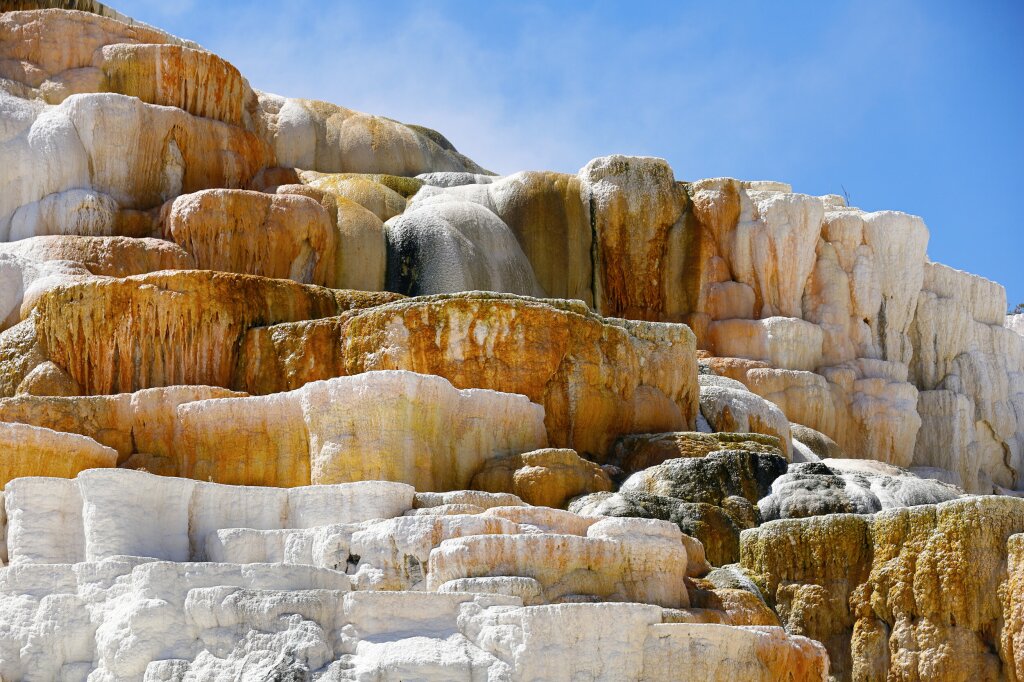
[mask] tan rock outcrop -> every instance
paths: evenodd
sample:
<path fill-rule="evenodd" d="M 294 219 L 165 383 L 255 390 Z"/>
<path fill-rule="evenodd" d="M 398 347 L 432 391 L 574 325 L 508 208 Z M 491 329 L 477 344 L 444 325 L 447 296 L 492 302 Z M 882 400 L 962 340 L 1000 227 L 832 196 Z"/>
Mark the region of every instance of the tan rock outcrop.
<path fill-rule="evenodd" d="M 52 396 L 79 396 L 82 392 L 80 385 L 75 381 L 62 369 L 49 361 L 44 361 L 36 366 L 24 376 L 16 390 L 15 395 Z"/>
<path fill-rule="evenodd" d="M 994 282 L 938 264 L 929 263 L 925 265 L 923 283 L 910 336 L 915 350 L 909 371 L 920 389 L 917 408 L 923 423 L 913 456 L 913 466 L 936 466 L 959 473 L 966 489 L 987 495 L 996 486 L 1013 489 L 1024 483 L 1024 405 L 1024 338 L 1005 326 L 1006 291 Z"/>
<path fill-rule="evenodd" d="M 70 397 L 27 395 L 0 399 L 0 422 L 15 422 L 88 437 L 116 451 L 116 462 L 123 465 L 132 455 L 144 454 L 152 458 L 175 459 L 178 448 L 176 442 L 177 406 L 188 402 L 216 398 L 236 397 L 244 395 L 226 389 L 204 386 L 174 386 L 113 395 Z M 40 472 L 29 475 L 46 475 Z"/>
<path fill-rule="evenodd" d="M 569 447 L 603 462 L 616 438 L 627 433 L 659 432 L 692 427 L 696 413 L 696 375 L 692 334 L 686 326 L 606 319 L 589 312 L 582 304 L 482 293 L 414 298 L 339 318 L 251 330 L 243 341 L 235 388 L 256 394 L 292 389 L 314 380 L 381 369 L 403 369 L 442 376 L 463 388 L 476 387 L 522 394 L 543 405 L 550 446 Z"/>
<path fill-rule="evenodd" d="M 111 467 L 117 464 L 117 452 L 87 437 L 77 434 L 60 432 L 25 424 L 0 422 L 0 489 L 13 479 L 25 476 L 46 476 L 64 478 L 73 478 L 84 469 Z"/>
<path fill-rule="evenodd" d="M 48 358 L 67 371 L 88 395 L 135 391 L 144 388 L 189 384 L 229 387 L 239 351 L 238 343 L 247 329 L 256 325 L 336 315 L 344 310 L 394 300 L 394 295 L 341 291 L 252 276 L 196 271 L 162 272 L 119 279 L 98 279 L 83 283 L 56 287 L 42 296 L 37 303 L 36 332 Z"/>
<path fill-rule="evenodd" d="M 594 159 L 579 172 L 583 201 L 589 204 L 596 241 L 595 308 L 604 315 L 653 320 L 665 319 L 668 295 L 666 291 L 666 263 L 669 235 L 682 213 L 686 200 L 685 194 L 676 186 L 672 170 L 664 160 L 646 157 L 611 156 Z"/>
<path fill-rule="evenodd" d="M 491 460 L 473 477 L 470 487 L 491 492 L 511 492 L 528 504 L 558 508 L 564 508 L 570 499 L 579 495 L 612 490 L 613 484 L 608 474 L 597 465 L 581 458 L 572 449 L 544 449 Z"/>
<path fill-rule="evenodd" d="M 194 269 L 197 265 L 191 255 L 179 246 L 160 239 L 67 235 L 31 237 L 8 243 L 0 243 L 0 253 L 10 254 L 36 261 L 71 261 L 81 264 L 94 275 L 122 277 L 164 270 Z"/>
<path fill-rule="evenodd" d="M 1009 667 L 1018 680 L 1024 679 L 1024 533 L 1009 537 L 1007 548 L 1008 552 L 1008 575 L 1006 583 L 1002 586 L 1003 608 L 1006 623 L 1001 641 L 1001 646 L 1007 661 L 1014 661 Z"/>
<path fill-rule="evenodd" d="M 90 13 L 57 9 L 46 11 L 7 11 L 13 9 L 41 9 L 45 3 L 18 3 L 24 5 L 34 4 L 38 6 L 12 7 L 7 3 L 0 21 L 0 76 L 10 82 L 6 87 L 20 96 L 30 95 L 57 104 L 70 94 L 101 91 L 102 73 L 94 64 L 94 57 L 105 45 L 129 45 L 146 44 L 153 49 L 161 44 L 199 48 L 193 43 L 183 41 L 157 29 L 127 18 L 105 7 L 100 12 L 92 13 L 100 3 L 76 3 Z"/>
<path fill-rule="evenodd" d="M 1016 664 L 1008 635 L 999 636 L 1014 619 L 1014 597 L 1009 597 L 1016 578 L 1016 541 L 1010 541 L 1013 562 L 1008 563 L 1008 539 L 1024 527 L 1024 500 L 1008 497 L 975 497 L 938 504 L 884 511 L 874 516 L 836 515 L 770 523 L 742 534 L 742 565 L 757 577 L 790 633 L 803 633 L 827 645 L 835 679 L 930 679 L 939 680 L 1013 679 L 1011 672 Z"/>
<path fill-rule="evenodd" d="M 917 407 L 918 395 L 907 368 L 914 354 L 911 327 L 924 278 L 927 231 L 921 219 L 892 211 L 869 213 L 846 207 L 841 198 L 800 196 L 783 184 L 716 179 L 687 184 L 692 220 L 685 225 L 700 292 L 687 311 L 700 345 L 715 354 L 739 359 L 718 361 L 719 372 L 743 382 L 754 392 L 778 405 L 789 419 L 822 432 L 850 454 L 906 466 L 911 463 L 920 424 Z"/>
<path fill-rule="evenodd" d="M 326 173 L 381 173 L 402 176 L 411 176 L 430 171 L 454 171 L 487 172 L 461 154 L 440 133 L 421 127 L 402 124 L 389 119 L 359 112 L 326 102 L 286 98 L 258 92 L 260 115 L 280 166 L 308 169 Z"/>
<path fill-rule="evenodd" d="M 336 250 L 341 247 L 332 219 L 326 210 L 317 200 L 295 194 L 272 194 L 243 190 L 206 190 L 178 197 L 163 208 L 161 221 L 164 238 L 174 241 L 192 255 L 198 268 L 292 280 L 301 283 L 331 286 L 335 283 Z"/>
<path fill-rule="evenodd" d="M 475 474 L 491 459 L 546 446 L 543 409 L 522 396 L 475 389 L 459 390 L 440 377 L 392 371 L 374 372 L 311 383 L 291 392 L 255 397 L 203 400 L 179 406 L 176 439 L 181 475 L 194 479 L 246 485 L 291 486 L 369 480 L 404 481 L 423 491 L 466 489 Z"/>

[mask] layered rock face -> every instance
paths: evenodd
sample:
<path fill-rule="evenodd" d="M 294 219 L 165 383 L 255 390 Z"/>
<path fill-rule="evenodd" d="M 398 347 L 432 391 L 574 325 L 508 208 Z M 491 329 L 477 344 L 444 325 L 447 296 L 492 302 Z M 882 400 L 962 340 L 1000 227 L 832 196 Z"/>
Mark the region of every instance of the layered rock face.
<path fill-rule="evenodd" d="M 928 231 L 920 218 L 892 211 L 864 212 L 833 196 L 806 196 L 781 183 L 720 178 L 682 182 L 662 158 L 617 156 L 595 158 L 574 174 L 532 170 L 497 177 L 463 155 L 440 132 L 324 103 L 258 92 L 228 61 L 89 0 L 0 1 L 0 490 L 0 678 L 7 680 L 355 679 L 360 680 L 1019 680 L 1024 678 L 1024 353 L 1024 315 L 1008 315 L 1001 286 L 927 260 Z"/>
<path fill-rule="evenodd" d="M 871 517 L 843 514 L 774 522 L 744 533 L 742 564 L 760 583 L 790 632 L 811 636 L 828 647 L 835 679 L 1019 679 L 1022 660 L 1019 649 L 1019 534 L 1024 527 L 1024 499 L 979 497 L 883 512 Z"/>
<path fill-rule="evenodd" d="M 479 679 L 524 680 L 585 674 L 592 679 L 670 680 L 687 670 L 702 670 L 713 680 L 740 673 L 750 680 L 823 680 L 828 664 L 823 647 L 805 638 L 787 636 L 780 628 L 712 626 L 678 622 L 687 612 L 688 553 L 680 532 L 667 524 L 622 520 L 596 521 L 524 505 L 513 497 L 470 492 L 418 497 L 410 485 L 374 482 L 284 489 L 235 487 L 121 471 L 93 471 L 72 480 L 24 478 L 6 487 L 7 535 L 11 564 L 0 583 L 0 673 L 7 679 L 95 675 L 123 679 L 316 675 L 461 680 Z M 496 548 L 530 547 L 494 562 Z M 554 650 L 561 660 L 540 664 Z"/>
<path fill-rule="evenodd" d="M 350 313 L 341 317 L 252 329 L 244 340 L 234 387 L 253 393 L 280 391 L 314 380 L 381 369 L 402 369 L 447 377 L 455 386 L 493 389 L 522 394 L 544 406 L 549 442 L 553 447 L 569 447 L 603 461 L 618 436 L 629 433 L 685 429 L 693 426 L 698 405 L 693 333 L 683 325 L 601 318 L 578 302 L 535 299 L 479 293 L 414 298 Z"/>
<path fill-rule="evenodd" d="M 132 277 L 95 280 L 57 287 L 40 297 L 35 306 L 34 331 L 48 358 L 66 370 L 79 383 L 86 394 L 101 394 L 180 384 L 230 386 L 242 336 L 252 326 L 335 315 L 344 310 L 378 303 L 391 297 L 299 285 L 289 281 L 202 271 L 167 271 Z M 118 311 L 118 325 L 110 329 L 110 312 Z"/>

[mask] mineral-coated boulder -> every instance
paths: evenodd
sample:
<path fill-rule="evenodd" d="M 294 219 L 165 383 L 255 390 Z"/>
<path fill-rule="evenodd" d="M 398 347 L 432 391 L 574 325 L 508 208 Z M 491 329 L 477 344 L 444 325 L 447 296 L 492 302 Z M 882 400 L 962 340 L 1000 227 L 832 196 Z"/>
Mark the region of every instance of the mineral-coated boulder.
<path fill-rule="evenodd" d="M 669 433 L 624 435 L 615 445 L 614 460 L 617 465 L 629 474 L 660 464 L 669 459 L 702 457 L 713 452 L 721 450 L 742 450 L 767 453 L 782 454 L 781 443 L 777 437 L 764 434 L 750 433 L 728 433 L 673 432 Z"/>
<path fill-rule="evenodd" d="M 650 493 L 625 491 L 613 493 L 595 493 L 577 498 L 570 503 L 569 510 L 577 514 L 594 517 L 609 517 L 651 519 L 671 522 L 681 529 L 685 537 L 693 537 L 701 546 L 701 552 L 712 565 L 721 566 L 738 560 L 740 530 L 747 526 L 740 517 L 735 518 L 722 507 L 705 503 L 693 503 Z M 696 574 L 702 575 L 706 569 Z"/>
<path fill-rule="evenodd" d="M 848 456 L 837 443 L 826 435 L 814 429 L 791 422 L 790 427 L 792 439 L 807 447 L 818 459 L 844 459 Z"/>
<path fill-rule="evenodd" d="M 738 382 L 727 378 L 710 375 L 699 375 L 701 412 L 711 427 L 718 432 L 744 433 L 753 432 L 776 437 L 779 441 L 784 454 L 788 456 L 790 452 L 790 438 L 789 423 L 784 413 L 772 403 L 751 392 Z"/>
<path fill-rule="evenodd" d="M 601 467 L 578 456 L 575 451 L 568 449 L 545 449 L 491 460 L 472 478 L 471 488 L 494 492 L 511 492 L 529 504 L 559 508 L 563 508 L 571 498 L 595 492 L 612 491 L 613 484 L 609 476 Z"/>
<path fill-rule="evenodd" d="M 270 194 L 245 190 L 207 190 L 178 197 L 164 207 L 161 220 L 163 238 L 174 241 L 193 256 L 197 268 L 286 279 L 302 283 L 332 286 L 335 281 L 336 250 L 342 247 L 330 216 L 320 203 L 311 198 L 294 194 Z"/>
<path fill-rule="evenodd" d="M 741 496 L 754 504 L 770 492 L 773 481 L 786 472 L 786 461 L 777 454 L 764 453 L 741 450 L 722 450 L 697 458 L 681 458 L 670 460 L 632 475 L 620 488 L 621 492 L 638 492 L 675 498 L 683 501 L 721 505 L 724 499 L 731 496 Z"/>
<path fill-rule="evenodd" d="M 476 202 L 448 202 L 420 204 L 385 223 L 388 245 L 387 290 L 414 296 L 478 290 L 502 292 L 533 296 L 543 295 L 530 264 L 508 226 L 496 215 Z"/>

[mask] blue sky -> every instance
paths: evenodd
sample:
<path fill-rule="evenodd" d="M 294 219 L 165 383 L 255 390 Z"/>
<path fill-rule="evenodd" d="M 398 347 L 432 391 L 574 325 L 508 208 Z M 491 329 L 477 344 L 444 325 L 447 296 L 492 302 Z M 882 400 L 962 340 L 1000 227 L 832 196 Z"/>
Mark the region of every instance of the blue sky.
<path fill-rule="evenodd" d="M 462 151 L 498 173 L 538 168 L 574 172 L 593 157 L 615 152 L 666 157 L 681 180 L 717 176 L 781 180 L 808 194 L 848 193 L 853 203 L 867 210 L 897 209 L 923 216 L 931 231 L 930 258 L 1004 283 L 1011 303 L 1024 302 L 1024 230 L 1021 225 L 1024 189 L 1024 5 L 1020 2 L 699 2 L 448 2 L 327 2 L 323 0 L 109 0 L 116 9 L 197 42 L 232 61 L 256 88 L 287 95 L 321 99 L 441 130 Z"/>

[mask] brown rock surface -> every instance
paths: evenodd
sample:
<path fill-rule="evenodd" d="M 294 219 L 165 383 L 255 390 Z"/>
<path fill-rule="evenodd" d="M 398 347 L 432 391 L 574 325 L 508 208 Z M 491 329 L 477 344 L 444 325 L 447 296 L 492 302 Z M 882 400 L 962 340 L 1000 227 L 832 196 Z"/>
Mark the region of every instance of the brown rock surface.
<path fill-rule="evenodd" d="M 52 235 L 27 238 L 13 242 L 0 244 L 0 252 L 13 254 L 38 261 L 67 260 L 82 264 L 94 275 L 122 277 L 164 270 L 180 270 L 196 268 L 195 262 L 188 252 L 174 244 L 160 239 L 69 235 Z"/>
<path fill-rule="evenodd" d="M 334 290 L 253 276 L 196 271 L 180 271 L 94 281 L 57 287 L 41 297 L 36 309 L 35 328 L 47 357 L 70 374 L 89 395 L 136 391 L 143 388 L 188 384 L 229 387 L 238 355 L 238 342 L 251 326 L 335 315 L 345 310 L 393 300 L 395 295 Z"/>
<path fill-rule="evenodd" d="M 611 479 L 601 467 L 578 456 L 573 450 L 549 448 L 491 460 L 473 478 L 470 488 L 491 492 L 507 492 L 515 494 L 526 503 L 533 505 L 563 508 L 571 498 L 594 492 L 611 491 L 613 487 Z"/>
<path fill-rule="evenodd" d="M 292 280 L 301 283 L 331 286 L 335 281 L 335 255 L 339 245 L 333 221 L 327 211 L 317 200 L 295 194 L 273 194 L 244 190 L 207 190 L 180 196 L 164 207 L 161 220 L 163 236 L 177 243 L 193 256 L 198 268 Z"/>
<path fill-rule="evenodd" d="M 702 457 L 717 450 L 744 450 L 771 453 L 782 455 L 781 443 L 777 437 L 765 434 L 751 433 L 729 433 L 671 432 L 673 433 L 637 434 L 625 436 L 616 443 L 614 453 L 614 462 L 628 474 L 636 472 L 662 463 L 669 459 L 681 457 Z"/>
<path fill-rule="evenodd" d="M 78 396 L 82 392 L 79 384 L 75 381 L 62 369 L 49 360 L 37 365 L 26 375 L 17 388 L 15 395 L 53 396 Z"/>
<path fill-rule="evenodd" d="M 696 415 L 696 373 L 692 334 L 686 326 L 605 319 L 590 312 L 580 303 L 481 293 L 419 297 L 337 318 L 250 330 L 242 345 L 234 388 L 256 394 L 285 391 L 314 380 L 381 369 L 403 369 L 442 376 L 461 388 L 476 387 L 522 394 L 543 405 L 550 444 L 554 447 L 571 447 L 602 462 L 618 435 L 691 428 Z"/>

